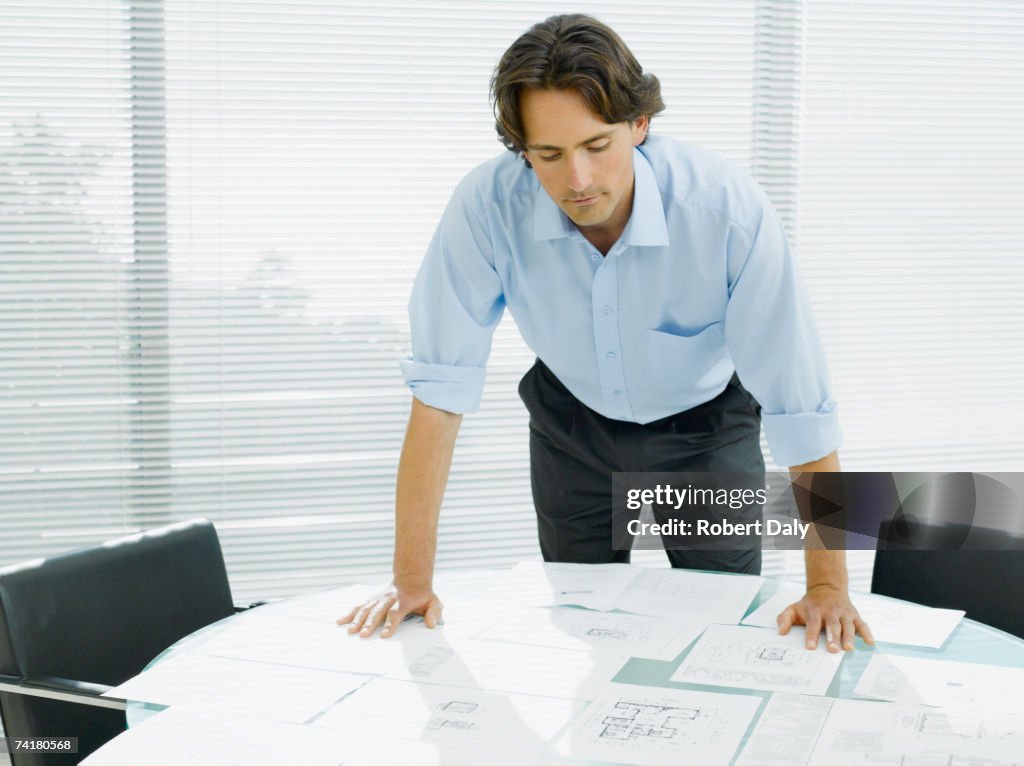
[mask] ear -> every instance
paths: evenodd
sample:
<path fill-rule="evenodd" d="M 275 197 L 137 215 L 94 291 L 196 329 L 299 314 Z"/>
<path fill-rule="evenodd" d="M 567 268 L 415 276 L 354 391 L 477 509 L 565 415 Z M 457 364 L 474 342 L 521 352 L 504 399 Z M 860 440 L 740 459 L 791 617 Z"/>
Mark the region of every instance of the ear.
<path fill-rule="evenodd" d="M 632 131 L 633 145 L 636 146 L 640 145 L 646 137 L 649 128 L 650 120 L 648 115 L 643 115 L 632 123 Z"/>

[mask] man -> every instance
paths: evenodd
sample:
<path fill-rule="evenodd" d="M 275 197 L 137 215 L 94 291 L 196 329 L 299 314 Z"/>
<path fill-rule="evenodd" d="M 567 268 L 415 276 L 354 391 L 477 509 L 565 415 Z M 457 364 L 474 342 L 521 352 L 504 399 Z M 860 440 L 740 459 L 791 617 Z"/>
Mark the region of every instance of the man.
<path fill-rule="evenodd" d="M 541 548 L 546 560 L 594 563 L 628 560 L 629 552 L 612 550 L 610 478 L 615 471 L 764 471 L 759 439 L 763 408 L 765 431 L 775 459 L 796 474 L 839 470 L 837 451 L 841 437 L 820 342 L 780 221 L 765 194 L 749 176 L 710 152 L 648 133 L 651 118 L 664 109 L 658 79 L 644 71 L 620 38 L 609 27 L 584 15 L 554 16 L 526 31 L 504 54 L 491 80 L 498 134 L 509 152 L 476 168 L 458 185 L 425 256 L 410 302 L 413 354 L 402 366 L 414 398 L 397 477 L 393 586 L 338 621 L 366 637 L 380 626 L 386 638 L 408 613 L 420 613 L 431 628 L 440 621 L 442 605 L 432 586 L 438 515 L 462 413 L 476 410 L 493 331 L 507 306 L 538 360 L 519 386 L 530 415 L 531 474 Z M 810 650 L 824 628 L 829 651 L 851 650 L 857 632 L 870 642 L 871 634 L 848 599 L 845 553 L 807 548 L 807 594 L 779 615 L 780 631 L 805 623 Z M 707 552 L 669 550 L 672 566 L 758 573 L 761 551 Z"/>

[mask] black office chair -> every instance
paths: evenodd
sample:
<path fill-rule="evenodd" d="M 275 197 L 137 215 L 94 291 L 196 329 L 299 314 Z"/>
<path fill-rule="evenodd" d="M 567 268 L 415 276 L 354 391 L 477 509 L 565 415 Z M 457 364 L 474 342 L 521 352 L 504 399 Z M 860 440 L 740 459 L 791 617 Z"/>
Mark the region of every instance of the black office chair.
<path fill-rule="evenodd" d="M 934 607 L 964 610 L 969 618 L 1024 638 L 1024 603 L 1016 592 L 1024 579 L 1024 538 L 998 530 L 954 524 L 931 524 L 910 518 L 903 518 L 895 522 L 886 522 L 881 525 L 872 578 L 872 592 Z"/>
<path fill-rule="evenodd" d="M 163 527 L 103 544 L 0 570 L 0 717 L 7 737 L 78 737 L 78 755 L 12 752 L 13 766 L 55 766 L 76 763 L 125 729 L 125 701 L 99 697 L 102 692 L 138 674 L 157 655 L 185 635 L 235 612 L 216 529 L 208 520 L 195 520 Z"/>

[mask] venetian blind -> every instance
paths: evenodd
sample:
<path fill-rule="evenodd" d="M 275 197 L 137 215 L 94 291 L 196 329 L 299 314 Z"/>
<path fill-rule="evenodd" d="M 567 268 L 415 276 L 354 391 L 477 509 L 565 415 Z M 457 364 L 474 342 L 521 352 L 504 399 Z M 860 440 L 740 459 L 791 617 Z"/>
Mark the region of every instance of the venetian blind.
<path fill-rule="evenodd" d="M 534 2 L 443 3 L 203 2 L 3 2 L 0 14 L 0 205 L 2 372 L 0 560 L 17 561 L 197 514 L 217 523 L 238 597 L 285 595 L 320 586 L 385 575 L 390 566 L 394 472 L 410 400 L 396 366 L 407 345 L 405 302 L 420 257 L 452 188 L 468 169 L 499 152 L 486 96 L 490 72 L 503 49 L 533 22 L 570 7 Z M 670 110 L 655 128 L 689 138 L 750 164 L 754 6 L 746 1 L 680 7 L 666 1 L 629 6 L 593 2 L 584 9 L 613 25 L 664 83 Z M 438 567 L 500 565 L 538 554 L 528 480 L 525 417 L 514 386 L 532 359 L 507 320 L 497 332 L 482 411 L 464 421 L 442 517 Z"/>

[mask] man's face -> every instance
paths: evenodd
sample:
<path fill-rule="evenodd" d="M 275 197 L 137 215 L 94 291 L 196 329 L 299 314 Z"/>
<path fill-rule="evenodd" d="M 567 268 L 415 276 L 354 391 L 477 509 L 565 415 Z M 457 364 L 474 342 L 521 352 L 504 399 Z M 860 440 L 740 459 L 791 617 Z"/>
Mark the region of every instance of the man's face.
<path fill-rule="evenodd" d="M 520 109 L 527 146 L 526 155 L 545 191 L 583 232 L 613 242 L 622 232 L 630 216 L 633 188 L 633 150 L 646 136 L 648 119 L 643 117 L 636 121 L 610 124 L 591 111 L 575 90 L 547 90 L 527 89 L 520 95 Z"/>

